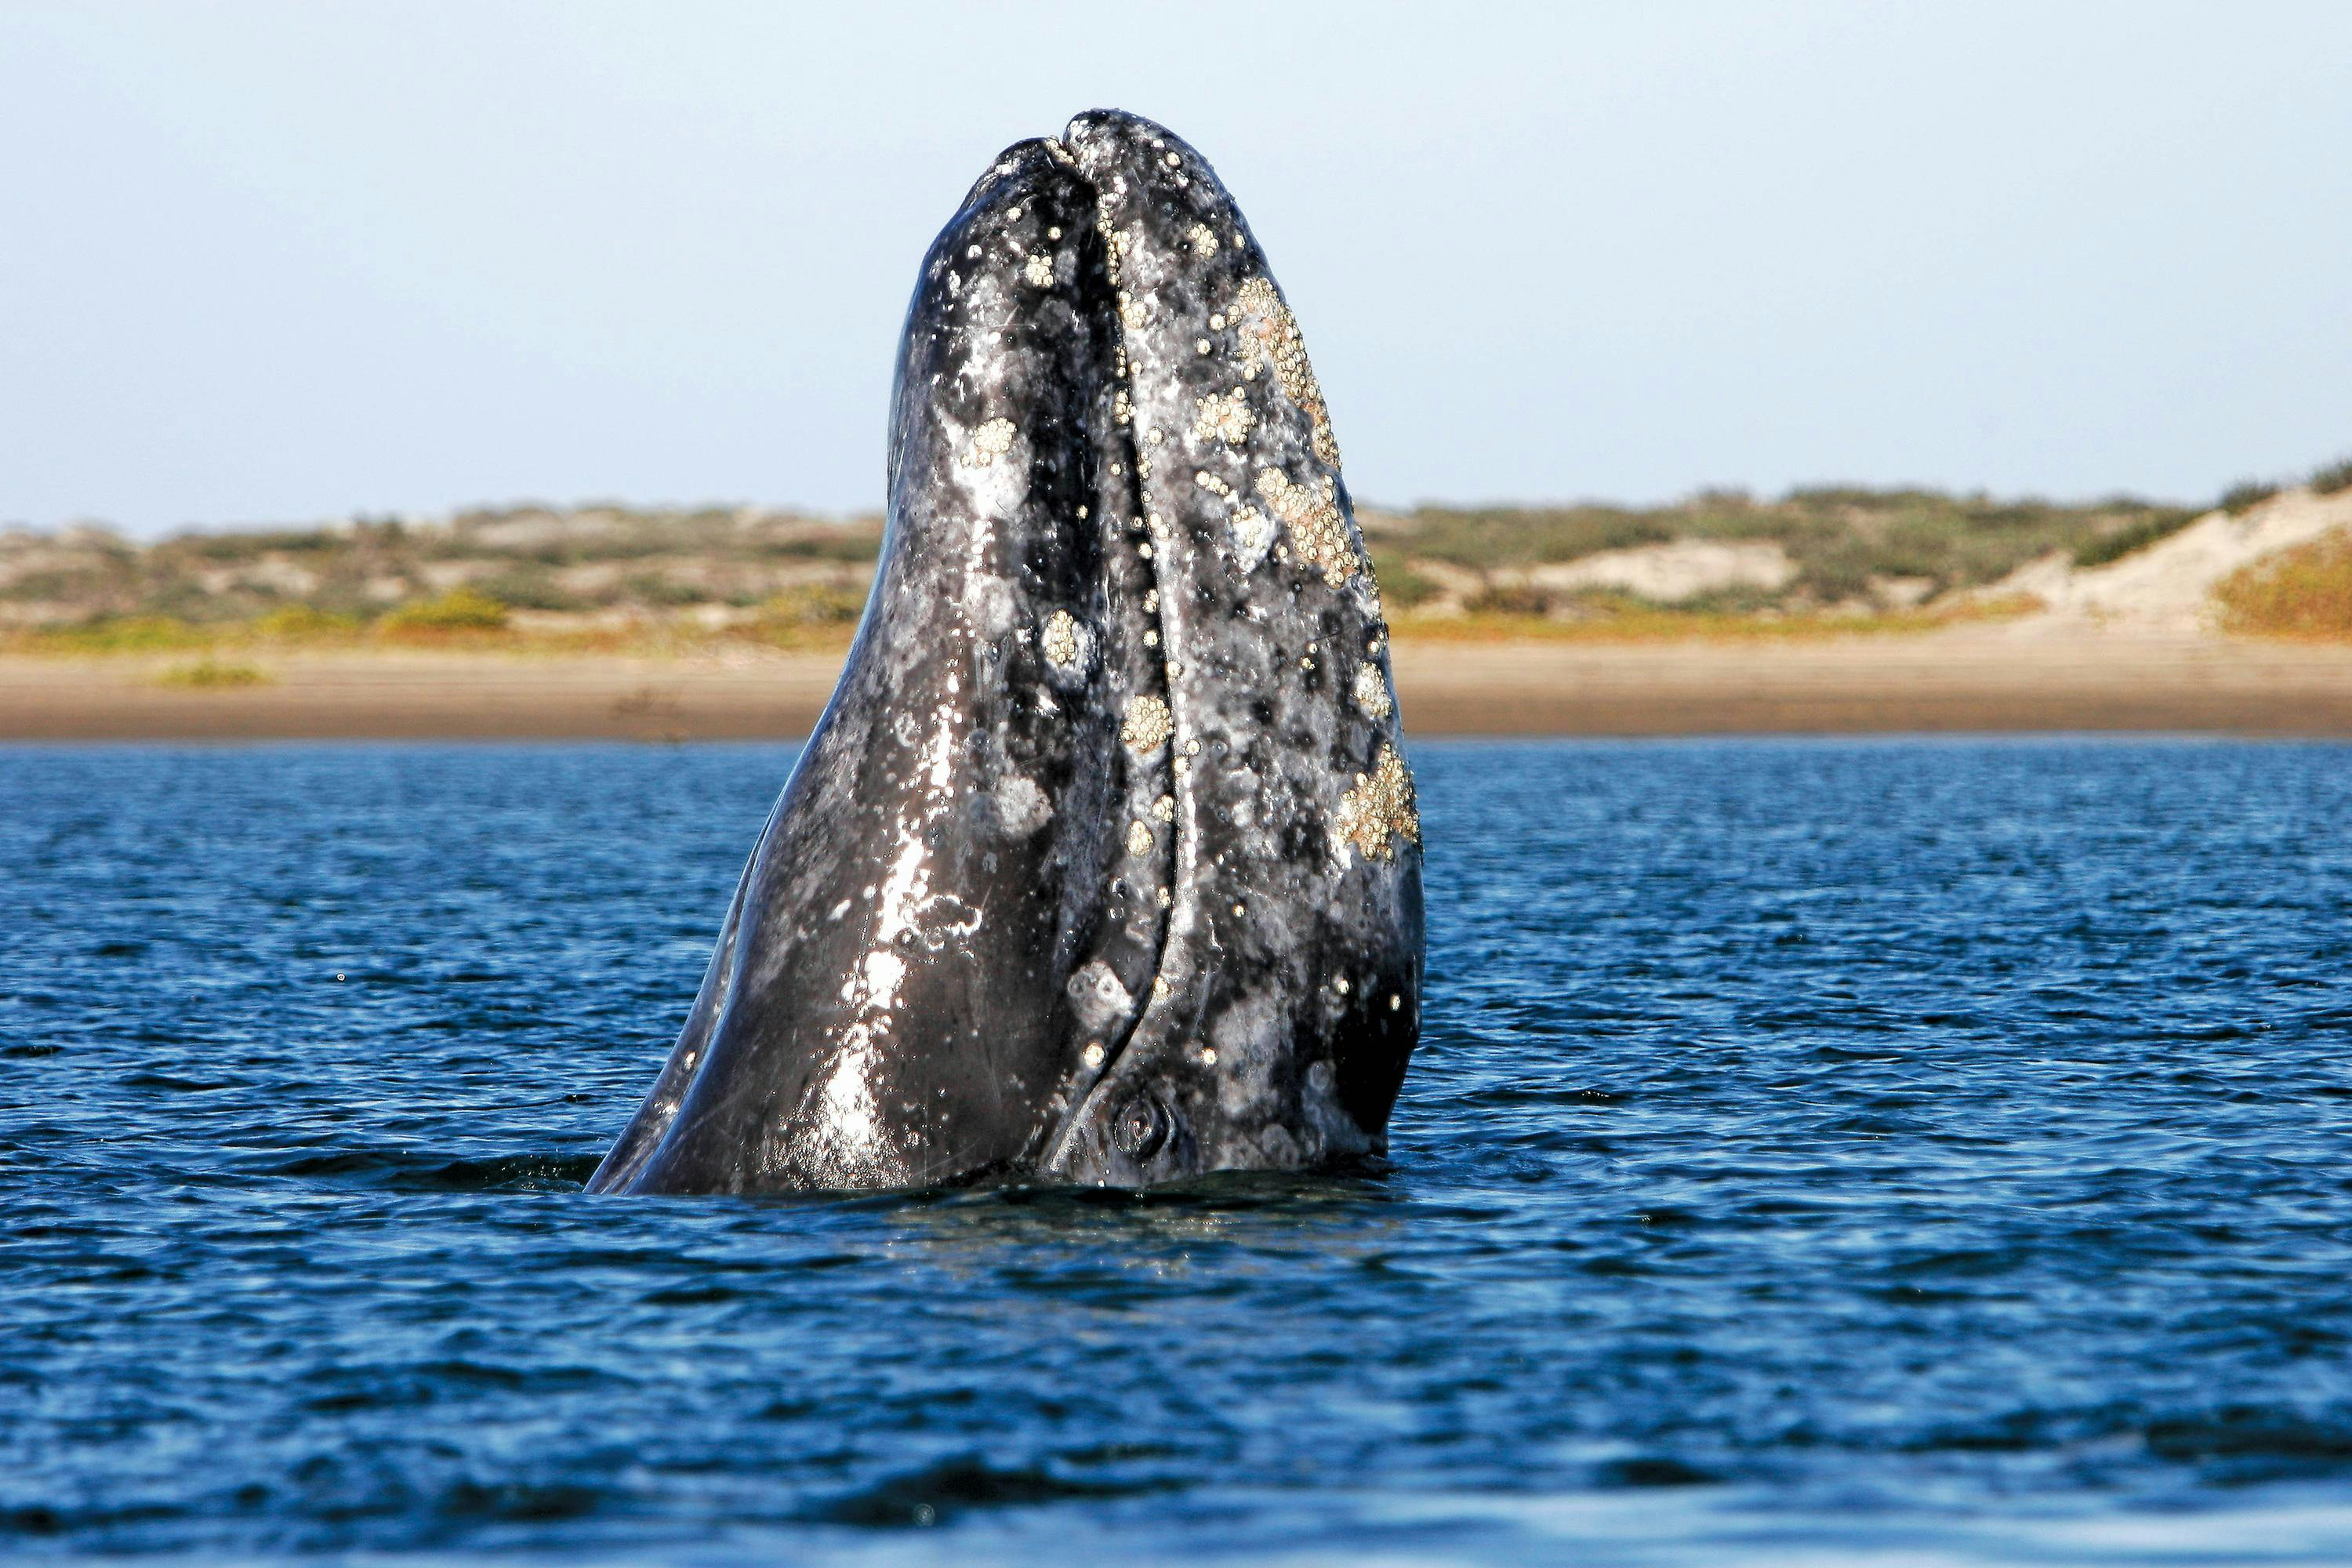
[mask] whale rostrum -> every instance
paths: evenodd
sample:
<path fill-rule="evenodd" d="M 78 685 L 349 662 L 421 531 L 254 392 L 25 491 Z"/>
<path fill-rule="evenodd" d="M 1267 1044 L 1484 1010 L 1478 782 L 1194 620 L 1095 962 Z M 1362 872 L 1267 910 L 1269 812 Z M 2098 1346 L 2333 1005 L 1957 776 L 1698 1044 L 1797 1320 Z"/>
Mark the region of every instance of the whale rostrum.
<path fill-rule="evenodd" d="M 1223 1169 L 1313 1169 L 1377 1153 L 1418 1032 L 1423 944 L 1420 823 L 1399 731 L 1386 629 L 1325 399 L 1297 322 L 1237 207 L 1194 149 L 1148 120 L 1095 110 L 1055 138 L 1014 144 L 981 177 L 925 258 L 898 357 L 888 464 L 888 520 L 873 591 L 840 681 L 756 845 L 678 1043 L 589 1190 L 683 1193 L 917 1187 L 992 1175 L 1136 1186 Z"/>

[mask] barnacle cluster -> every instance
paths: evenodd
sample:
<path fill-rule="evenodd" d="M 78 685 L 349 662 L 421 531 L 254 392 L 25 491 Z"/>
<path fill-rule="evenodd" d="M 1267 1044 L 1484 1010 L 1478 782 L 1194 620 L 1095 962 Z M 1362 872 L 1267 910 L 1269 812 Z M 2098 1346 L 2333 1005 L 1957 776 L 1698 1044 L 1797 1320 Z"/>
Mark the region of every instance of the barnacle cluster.
<path fill-rule="evenodd" d="M 985 422 L 973 432 L 966 456 L 967 463 L 974 467 L 988 467 L 1009 453 L 1016 432 L 1015 425 L 1008 418 L 999 417 Z"/>
<path fill-rule="evenodd" d="M 1129 699 L 1125 710 L 1121 731 L 1121 740 L 1129 748 L 1141 753 L 1149 753 L 1168 741 L 1173 731 L 1172 716 L 1166 701 L 1154 694 L 1139 694 Z"/>
<path fill-rule="evenodd" d="M 1335 844 L 1343 849 L 1352 848 L 1372 860 L 1387 861 L 1394 858 L 1394 839 L 1401 836 L 1417 844 L 1421 836 L 1412 780 L 1395 747 L 1383 742 L 1372 773 L 1356 774 L 1356 787 L 1343 794 L 1330 826 Z"/>
<path fill-rule="evenodd" d="M 1340 466 L 1340 455 L 1319 384 L 1313 371 L 1298 324 L 1269 279 L 1254 278 L 1243 283 L 1236 297 L 1245 319 L 1243 330 L 1245 349 L 1272 371 L 1284 394 L 1310 418 L 1312 450 L 1320 460 L 1335 468 Z"/>
<path fill-rule="evenodd" d="M 1318 489 L 1293 482 L 1278 469 L 1268 468 L 1257 472 L 1254 488 L 1275 515 L 1285 524 L 1300 556 L 1320 571 L 1328 587 L 1339 587 L 1361 568 L 1361 561 L 1338 505 L 1335 481 L 1326 475 Z"/>

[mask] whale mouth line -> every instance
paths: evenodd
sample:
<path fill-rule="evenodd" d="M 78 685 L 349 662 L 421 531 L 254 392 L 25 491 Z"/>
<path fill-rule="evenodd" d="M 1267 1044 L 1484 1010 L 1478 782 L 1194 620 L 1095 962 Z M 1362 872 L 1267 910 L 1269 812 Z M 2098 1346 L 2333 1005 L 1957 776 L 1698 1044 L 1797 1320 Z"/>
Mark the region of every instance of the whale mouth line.
<path fill-rule="evenodd" d="M 1168 910 L 1161 920 L 1139 1003 L 1116 1033 L 1106 1038 L 1104 1058 L 1059 1116 L 1044 1119 L 1045 1167 L 1057 1169 L 1071 1155 L 1093 1112 L 1115 1090 L 1119 1068 L 1165 992 L 1178 921 L 1199 892 L 1193 878 L 1184 874 L 1192 863 L 1198 830 L 1182 775 L 1173 766 L 1188 733 L 1198 727 L 1190 712 L 1191 698 L 1165 672 L 1169 663 L 1183 663 L 1168 609 L 1181 599 L 1172 593 L 1172 554 L 1163 549 L 1146 551 L 1144 564 L 1151 580 L 1158 607 L 1138 606 L 1139 623 L 1157 637 L 1162 677 L 1157 688 L 1170 715 L 1171 774 L 1169 795 L 1175 804 L 1171 828 Z M 1061 140 L 1045 139 L 1045 146 L 1087 192 L 1108 263 L 1113 269 L 1117 259 L 1101 184 L 1070 150 L 1083 140 L 1085 116 L 1075 116 L 1064 126 Z M 1108 444 L 1122 475 L 1129 515 L 1150 538 L 1151 508 L 1144 488 L 1143 451 L 1133 419 L 1112 425 Z M 1102 302 L 1114 344 L 1108 371 L 1120 395 L 1131 409 L 1136 401 L 1135 361 L 1128 351 L 1126 323 L 1118 305 L 1116 269 L 1106 274 L 1112 291 Z"/>

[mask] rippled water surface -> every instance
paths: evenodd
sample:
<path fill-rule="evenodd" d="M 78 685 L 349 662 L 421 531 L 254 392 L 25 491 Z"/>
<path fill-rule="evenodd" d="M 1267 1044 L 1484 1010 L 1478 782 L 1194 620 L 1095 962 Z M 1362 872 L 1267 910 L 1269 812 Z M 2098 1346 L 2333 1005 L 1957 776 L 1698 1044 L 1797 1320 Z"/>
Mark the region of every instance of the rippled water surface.
<path fill-rule="evenodd" d="M 667 1051 L 789 749 L 337 747 L 0 750 L 0 1553 L 458 1553 L 553 1559 L 1556 1561 L 1646 1563 L 2344 1561 L 2352 1542 L 2352 748 L 2168 742 L 1747 742 L 1422 747 L 1415 755 L 1430 844 L 1428 1031 L 1396 1115 L 1392 1167 L 1354 1179 L 1229 1179 L 1147 1198 L 1026 1190 L 782 1201 L 585 1200 L 576 1192 Z"/>

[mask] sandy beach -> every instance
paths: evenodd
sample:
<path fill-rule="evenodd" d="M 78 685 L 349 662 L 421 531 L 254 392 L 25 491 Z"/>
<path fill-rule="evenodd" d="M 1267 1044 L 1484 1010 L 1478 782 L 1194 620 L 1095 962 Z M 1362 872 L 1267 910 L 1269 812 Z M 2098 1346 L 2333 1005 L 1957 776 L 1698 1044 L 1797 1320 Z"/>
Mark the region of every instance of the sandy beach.
<path fill-rule="evenodd" d="M 2036 620 L 1920 635 L 1787 641 L 1401 643 L 1395 654 L 1400 701 L 1412 733 L 1440 735 L 1652 735 L 1768 732 L 2187 731 L 2263 735 L 2352 736 L 2352 648 L 2093 627 Z M 798 737 L 817 719 L 839 669 L 836 656 L 743 651 L 705 658 L 540 658 L 485 653 L 351 651 L 257 656 L 260 684 L 189 688 L 163 679 L 186 658 L 0 658 L 0 738 L 14 741 L 362 738 L 709 740 Z"/>

